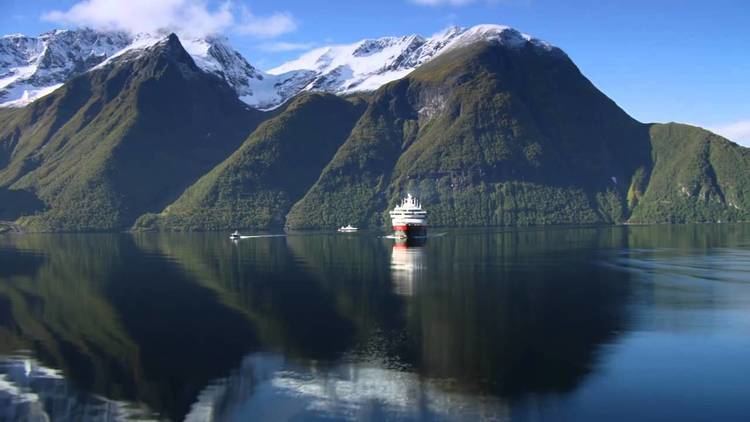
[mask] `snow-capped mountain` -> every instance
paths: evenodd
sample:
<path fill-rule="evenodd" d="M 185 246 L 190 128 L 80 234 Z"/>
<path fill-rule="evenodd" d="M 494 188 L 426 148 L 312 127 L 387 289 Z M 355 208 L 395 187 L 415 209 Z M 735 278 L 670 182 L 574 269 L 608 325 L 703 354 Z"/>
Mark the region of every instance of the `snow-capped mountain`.
<path fill-rule="evenodd" d="M 240 93 L 241 99 L 249 105 L 262 109 L 274 108 L 302 91 L 321 91 L 340 94 L 374 90 L 387 83 L 402 78 L 423 64 L 452 49 L 482 41 L 497 43 L 512 48 L 521 48 L 528 45 L 550 53 L 563 54 L 561 50 L 545 42 L 506 26 L 494 25 L 479 25 L 469 28 L 452 27 L 428 38 L 417 35 L 368 39 L 350 44 L 328 46 L 315 49 L 298 58 L 270 70 L 249 81 L 246 91 Z"/>
<path fill-rule="evenodd" d="M 21 106 L 51 92 L 73 76 L 86 71 L 132 43 L 130 37 L 122 33 L 96 31 L 87 29 L 73 31 L 65 30 L 57 30 L 43 34 L 37 37 L 30 37 L 18 34 L 4 36 L 0 38 L 0 106 Z"/>
<path fill-rule="evenodd" d="M 201 70 L 215 75 L 225 80 L 235 91 L 240 99 L 251 106 L 260 109 L 270 109 L 276 107 L 303 90 L 303 89 L 315 75 L 313 71 L 301 70 L 278 75 L 272 75 L 261 71 L 252 66 L 242 55 L 231 47 L 225 37 L 212 36 L 201 38 L 194 38 L 184 37 L 180 38 L 180 43 Z M 128 53 L 128 57 L 137 57 L 137 51 L 143 51 L 147 48 L 165 39 L 166 35 L 140 34 L 134 37 L 132 43 L 103 62 L 98 66 L 106 65 L 109 61 L 116 60 Z"/>
<path fill-rule="evenodd" d="M 38 98 L 51 92 L 74 76 L 122 57 L 127 53 L 142 51 L 165 38 L 167 34 L 142 34 L 132 35 L 122 32 L 109 32 L 86 29 L 73 30 L 56 30 L 34 37 L 19 35 L 10 35 L 0 38 L 0 106 L 23 106 Z M 182 39 L 182 44 L 200 68 L 223 78 L 242 96 L 251 94 L 250 86 L 255 82 L 262 82 L 264 75 L 253 67 L 237 52 L 227 45 L 226 39 L 216 38 Z"/>
<path fill-rule="evenodd" d="M 57 30 L 34 37 L 17 34 L 3 36 L 0 40 L 0 107 L 21 107 L 55 90 L 72 77 L 113 61 L 137 56 L 139 51 L 145 51 L 149 47 L 166 38 L 167 34 L 140 34 L 132 35 L 122 32 L 97 31 L 89 29 Z M 190 38 L 183 37 L 180 42 L 199 68 L 222 78 L 235 90 L 240 98 L 250 105 L 259 108 L 271 108 L 277 106 L 301 91 L 315 75 L 308 71 L 297 71 L 287 75 L 268 75 L 256 69 L 222 37 Z"/>
<path fill-rule="evenodd" d="M 403 77 L 421 65 L 451 49 L 480 41 L 494 42 L 513 48 L 518 48 L 528 45 L 550 52 L 561 50 L 509 27 L 494 25 L 479 25 L 469 28 L 452 27 L 429 38 L 416 35 L 367 39 L 351 44 L 321 47 L 266 72 L 256 69 L 222 37 L 181 38 L 180 42 L 201 69 L 221 77 L 236 91 L 239 98 L 250 106 L 261 109 L 273 109 L 302 91 L 322 91 L 340 94 L 374 90 L 386 83 Z M 23 106 L 53 91 L 73 76 L 124 57 L 130 57 L 165 38 L 167 34 L 144 34 L 132 35 L 122 32 L 109 32 L 86 29 L 72 30 L 55 30 L 36 37 L 9 35 L 0 38 L 0 106 Z"/>
<path fill-rule="evenodd" d="M 313 50 L 296 59 L 268 71 L 272 76 L 302 71 L 313 72 L 314 75 L 304 89 L 309 90 L 318 90 L 336 93 L 346 93 L 374 90 L 386 83 L 404 77 L 419 66 L 452 49 L 480 41 L 494 42 L 513 48 L 518 48 L 528 45 L 550 52 L 561 51 L 547 43 L 529 36 L 509 27 L 497 25 L 480 25 L 469 28 L 452 27 L 428 38 L 417 35 L 363 40 L 352 44 L 329 46 Z"/>

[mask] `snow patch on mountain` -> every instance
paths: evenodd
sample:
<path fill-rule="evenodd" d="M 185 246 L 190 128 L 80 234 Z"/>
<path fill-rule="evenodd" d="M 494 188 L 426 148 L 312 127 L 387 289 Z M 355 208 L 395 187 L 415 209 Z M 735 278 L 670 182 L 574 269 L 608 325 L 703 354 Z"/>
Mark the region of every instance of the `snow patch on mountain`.
<path fill-rule="evenodd" d="M 127 46 L 131 41 L 127 34 L 114 32 L 104 32 L 86 29 L 77 31 L 65 30 L 55 30 L 36 37 L 29 37 L 17 34 L 0 37 L 0 106 L 22 106 L 51 92 L 72 77 L 86 71 Z"/>
<path fill-rule="evenodd" d="M 123 60 L 125 56 L 130 54 L 133 58 L 139 57 L 140 52 L 149 48 L 166 39 L 166 37 L 162 35 L 157 35 L 143 33 L 130 37 L 130 43 L 120 50 L 114 53 L 92 68 L 93 69 L 101 68 L 116 60 Z"/>
<path fill-rule="evenodd" d="M 42 87 L 37 87 L 27 83 L 18 83 L 11 86 L 5 90 L 6 95 L 9 100 L 3 103 L 0 103 L 0 107 L 22 107 L 53 92 L 57 89 L 61 87 L 64 83 L 58 83 Z"/>
<path fill-rule="evenodd" d="M 222 78 L 234 89 L 241 100 L 251 106 L 261 109 L 271 109 L 283 103 L 289 98 L 297 94 L 309 81 L 311 77 L 308 72 L 295 72 L 291 74 L 271 75 L 263 72 L 250 65 L 241 54 L 230 47 L 226 38 L 212 37 L 203 39 L 186 39 L 182 41 L 183 46 L 192 57 L 198 66 L 205 71 L 213 73 Z"/>

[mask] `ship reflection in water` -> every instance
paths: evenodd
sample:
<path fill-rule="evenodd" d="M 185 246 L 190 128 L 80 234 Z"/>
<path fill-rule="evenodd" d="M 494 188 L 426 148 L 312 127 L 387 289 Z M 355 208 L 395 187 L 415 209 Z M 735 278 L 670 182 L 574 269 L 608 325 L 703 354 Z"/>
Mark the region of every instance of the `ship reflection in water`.
<path fill-rule="evenodd" d="M 394 286 L 394 292 L 403 296 L 414 296 L 420 276 L 424 274 L 426 269 L 425 248 L 426 239 L 397 239 L 394 243 L 391 256 L 391 273 Z"/>

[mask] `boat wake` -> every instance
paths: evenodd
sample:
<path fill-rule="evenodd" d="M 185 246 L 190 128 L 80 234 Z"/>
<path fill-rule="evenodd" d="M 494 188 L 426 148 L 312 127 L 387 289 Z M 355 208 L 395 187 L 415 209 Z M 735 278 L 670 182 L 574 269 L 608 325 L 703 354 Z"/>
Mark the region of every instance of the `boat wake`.
<path fill-rule="evenodd" d="M 401 236 L 389 235 L 384 235 L 386 236 L 381 236 L 381 238 L 386 239 L 392 239 L 394 240 L 403 239 L 405 238 Z"/>
<path fill-rule="evenodd" d="M 269 234 L 267 235 L 243 235 L 239 236 L 239 239 L 233 239 L 236 240 L 242 240 L 247 239 L 262 238 L 281 237 L 285 237 L 288 235 L 284 234 Z"/>

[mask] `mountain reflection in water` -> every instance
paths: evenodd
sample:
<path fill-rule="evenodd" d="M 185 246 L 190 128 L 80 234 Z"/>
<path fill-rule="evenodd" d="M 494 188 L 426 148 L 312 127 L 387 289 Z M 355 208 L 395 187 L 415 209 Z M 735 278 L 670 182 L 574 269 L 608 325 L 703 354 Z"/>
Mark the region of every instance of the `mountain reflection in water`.
<path fill-rule="evenodd" d="M 424 378 L 415 373 L 398 369 L 390 369 L 381 362 L 346 362 L 322 369 L 285 361 L 282 356 L 258 354 L 246 357 L 232 376 L 215 382 L 202 393 L 185 420 L 209 420 L 209 415 L 216 420 L 288 420 L 301 415 L 314 419 L 362 419 L 369 420 L 392 419 L 483 419 L 500 420 L 507 419 L 509 413 L 507 405 L 501 398 L 471 394 L 452 388 L 449 384 Z"/>
<path fill-rule="evenodd" d="M 39 364 L 35 359 L 25 356 L 8 356 L 0 358 L 0 407 L 3 420 L 39 421 L 54 420 L 125 420 L 129 419 L 146 420 L 158 417 L 146 409 L 135 406 L 131 403 L 115 401 L 91 394 L 81 394 L 57 371 Z"/>
<path fill-rule="evenodd" d="M 44 415 L 55 420 L 111 420 L 141 418 L 180 420 L 397 419 L 522 419 L 548 411 L 545 399 L 574 397 L 592 374 L 600 373 L 622 336 L 643 321 L 633 303 L 643 297 L 644 282 L 654 275 L 638 266 L 664 266 L 668 259 L 657 256 L 650 262 L 642 255 L 653 248 L 687 249 L 729 247 L 750 239 L 745 225 L 730 231 L 705 227 L 700 234 L 688 226 L 681 229 L 581 228 L 485 232 L 456 231 L 419 245 L 402 245 L 370 235 L 296 235 L 229 242 L 223 235 L 150 234 L 146 235 L 34 235 L 0 238 L 0 353 L 11 357 L 0 362 L 0 419 L 21 419 Z M 26 371 L 28 365 L 45 370 Z"/>

